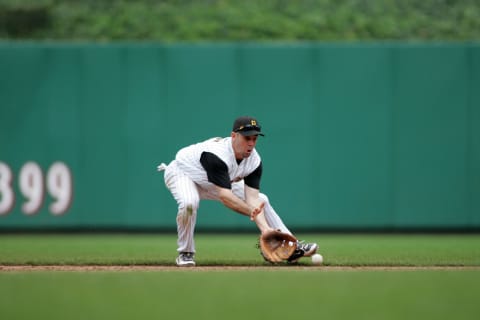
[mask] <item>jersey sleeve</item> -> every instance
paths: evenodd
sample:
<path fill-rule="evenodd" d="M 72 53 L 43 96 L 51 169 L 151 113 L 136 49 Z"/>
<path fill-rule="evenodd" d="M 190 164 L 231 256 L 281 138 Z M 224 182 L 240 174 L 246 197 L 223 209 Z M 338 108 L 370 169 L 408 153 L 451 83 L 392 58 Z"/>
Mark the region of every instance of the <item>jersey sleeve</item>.
<path fill-rule="evenodd" d="M 222 161 L 219 157 L 214 154 L 210 152 L 202 152 L 200 159 L 200 162 L 207 173 L 208 181 L 222 188 L 231 189 L 231 184 L 228 172 L 228 168 L 224 161 Z"/>
<path fill-rule="evenodd" d="M 249 175 L 244 178 L 244 180 L 245 184 L 252 188 L 260 190 L 260 182 L 262 174 L 263 166 L 262 167 L 262 162 L 260 162 L 259 166 Z"/>

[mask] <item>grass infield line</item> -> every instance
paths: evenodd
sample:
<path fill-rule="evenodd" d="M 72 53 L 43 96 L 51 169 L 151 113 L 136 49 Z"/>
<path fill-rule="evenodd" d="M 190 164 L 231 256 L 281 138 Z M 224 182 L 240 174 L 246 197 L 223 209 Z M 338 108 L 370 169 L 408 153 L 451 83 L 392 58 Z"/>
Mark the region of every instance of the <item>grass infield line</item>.
<path fill-rule="evenodd" d="M 113 265 L 39 265 L 32 266 L 26 265 L 0 265 L 0 272 L 53 271 L 91 272 L 100 271 L 195 271 L 264 271 L 323 271 L 417 271 L 421 270 L 436 271 L 445 271 L 480 270 L 480 266 L 219 266 L 202 266 L 188 267 L 166 266 L 135 265 L 131 266 Z"/>

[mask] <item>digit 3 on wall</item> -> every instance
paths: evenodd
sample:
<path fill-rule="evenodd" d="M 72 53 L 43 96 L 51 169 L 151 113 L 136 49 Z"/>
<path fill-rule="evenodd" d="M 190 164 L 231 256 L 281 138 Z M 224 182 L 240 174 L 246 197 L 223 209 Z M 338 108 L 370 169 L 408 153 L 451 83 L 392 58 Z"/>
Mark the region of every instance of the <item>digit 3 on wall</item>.
<path fill-rule="evenodd" d="M 53 163 L 48 169 L 45 181 L 42 169 L 36 162 L 30 161 L 23 165 L 19 172 L 18 181 L 18 186 L 21 193 L 25 199 L 21 206 L 21 211 L 27 215 L 32 215 L 38 212 L 41 208 L 43 204 L 45 196 L 45 187 L 54 201 L 49 205 L 49 212 L 54 215 L 61 215 L 65 213 L 71 205 L 73 197 L 73 188 L 71 171 L 65 163 L 58 161 Z M 10 167 L 5 162 L 0 162 L 0 216 L 8 214 L 14 208 L 16 198 L 13 186 L 14 179 L 14 175 Z"/>

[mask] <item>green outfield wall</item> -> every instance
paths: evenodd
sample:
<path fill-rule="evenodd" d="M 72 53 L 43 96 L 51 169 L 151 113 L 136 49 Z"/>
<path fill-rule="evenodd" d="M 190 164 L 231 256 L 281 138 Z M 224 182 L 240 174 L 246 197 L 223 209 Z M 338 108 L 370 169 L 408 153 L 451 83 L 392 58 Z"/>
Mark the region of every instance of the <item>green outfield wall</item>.
<path fill-rule="evenodd" d="M 155 171 L 158 163 L 171 161 L 180 147 L 211 137 L 229 135 L 233 119 L 239 115 L 254 115 L 260 120 L 266 134 L 256 145 L 264 161 L 263 191 L 291 229 L 387 229 L 430 228 L 478 229 L 480 225 L 480 44 L 406 44 L 402 43 L 330 44 L 257 44 L 253 43 L 197 44 L 88 44 L 10 43 L 0 43 L 0 230 L 59 228 L 99 229 L 104 228 L 175 229 L 176 204 L 164 186 L 163 175 Z M 201 202 L 198 220 L 198 229 L 219 229 L 256 230 L 250 221 L 215 202 Z"/>

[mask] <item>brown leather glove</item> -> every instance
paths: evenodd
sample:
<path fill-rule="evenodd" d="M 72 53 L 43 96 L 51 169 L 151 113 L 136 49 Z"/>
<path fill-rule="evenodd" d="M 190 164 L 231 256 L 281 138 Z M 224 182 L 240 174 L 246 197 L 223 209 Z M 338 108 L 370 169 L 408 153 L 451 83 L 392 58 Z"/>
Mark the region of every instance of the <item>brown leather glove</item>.
<path fill-rule="evenodd" d="M 261 253 L 265 260 L 275 263 L 288 260 L 297 248 L 297 239 L 292 235 L 275 230 L 264 233 L 261 235 L 259 241 Z"/>

